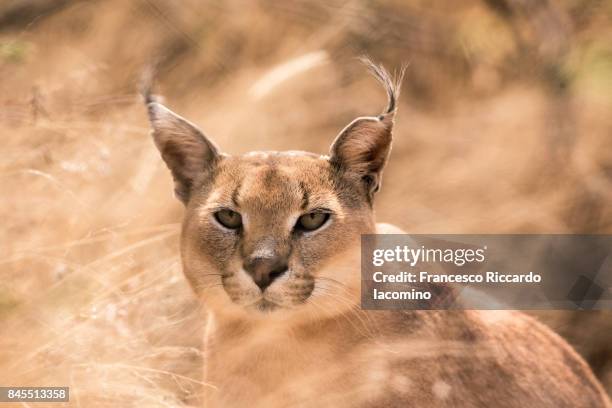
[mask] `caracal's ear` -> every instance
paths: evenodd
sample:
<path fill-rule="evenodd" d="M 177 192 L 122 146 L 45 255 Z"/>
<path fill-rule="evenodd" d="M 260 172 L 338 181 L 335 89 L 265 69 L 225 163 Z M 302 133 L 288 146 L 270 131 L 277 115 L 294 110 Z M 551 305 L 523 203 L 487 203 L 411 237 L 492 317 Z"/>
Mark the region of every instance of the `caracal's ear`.
<path fill-rule="evenodd" d="M 364 185 L 369 200 L 371 201 L 375 192 L 379 190 L 381 185 L 382 173 L 391 149 L 392 133 L 394 118 L 397 108 L 397 99 L 399 95 L 401 81 L 404 75 L 405 67 L 401 69 L 394 80 L 381 65 L 376 65 L 367 59 L 362 59 L 377 80 L 385 87 L 388 97 L 388 106 L 381 115 L 370 117 L 361 117 L 354 120 L 342 130 L 331 145 L 330 154 L 330 163 L 341 171 L 353 173 L 360 177 Z"/>
<path fill-rule="evenodd" d="M 148 114 L 152 129 L 151 133 L 155 143 L 172 174 L 175 184 L 175 194 L 185 205 L 190 197 L 192 188 L 200 182 L 210 177 L 221 155 L 218 149 L 195 125 L 173 112 L 157 101 L 150 91 L 150 86 L 142 87 L 142 93 L 148 110 Z"/>

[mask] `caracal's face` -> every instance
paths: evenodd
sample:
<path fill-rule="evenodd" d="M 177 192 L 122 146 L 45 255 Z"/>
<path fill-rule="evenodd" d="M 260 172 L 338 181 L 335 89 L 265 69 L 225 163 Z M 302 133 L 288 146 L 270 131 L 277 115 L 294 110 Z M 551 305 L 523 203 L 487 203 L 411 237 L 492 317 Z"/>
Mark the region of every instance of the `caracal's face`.
<path fill-rule="evenodd" d="M 368 63 L 371 70 L 388 92 L 389 102 L 387 109 L 379 116 L 357 118 L 341 131 L 331 146 L 329 157 L 300 152 L 256 152 L 241 156 L 230 156 L 222 153 L 197 127 L 160 104 L 145 89 L 145 95 L 155 142 L 174 178 L 176 195 L 186 206 L 181 247 L 184 272 L 195 290 L 210 309 L 231 312 L 238 311 L 260 316 L 306 310 L 313 314 L 329 313 L 356 306 L 360 281 L 359 264 L 359 239 L 361 234 L 373 232 L 372 200 L 381 183 L 382 172 L 391 148 L 391 135 L 399 85 L 380 67 Z"/>
<path fill-rule="evenodd" d="M 256 152 L 243 156 L 221 158 L 210 180 L 190 201 L 183 227 L 182 252 L 185 273 L 196 290 L 204 300 L 215 307 L 230 307 L 234 305 L 256 312 L 267 312 L 300 308 L 319 297 L 347 295 L 349 284 L 340 259 L 350 257 L 359 242 L 360 234 L 372 231 L 373 223 L 371 209 L 359 179 L 338 173 L 330 164 L 328 157 L 300 152 Z M 353 280 L 359 279 L 359 259 L 353 259 Z"/>

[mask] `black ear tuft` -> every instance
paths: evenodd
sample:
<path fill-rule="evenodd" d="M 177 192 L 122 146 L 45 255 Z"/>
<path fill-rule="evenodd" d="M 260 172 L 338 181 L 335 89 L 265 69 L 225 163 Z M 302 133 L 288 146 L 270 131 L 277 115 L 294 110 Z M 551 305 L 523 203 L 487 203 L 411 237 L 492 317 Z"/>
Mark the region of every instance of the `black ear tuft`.
<path fill-rule="evenodd" d="M 366 59 L 362 59 L 376 78 L 385 88 L 388 98 L 388 104 L 383 113 L 375 117 L 362 117 L 356 119 L 343 129 L 332 144 L 330 151 L 330 160 L 333 165 L 342 171 L 355 173 L 360 176 L 370 200 L 380 188 L 383 170 L 391 149 L 392 135 L 395 114 L 397 110 L 397 99 L 399 95 L 400 84 L 406 68 L 402 68 L 395 81 L 381 65 L 377 65 Z"/>
<path fill-rule="evenodd" d="M 399 97 L 401 88 L 401 84 L 403 80 L 407 66 L 408 65 L 403 64 L 398 72 L 396 72 L 393 79 L 382 65 L 377 65 L 368 58 L 364 56 L 359 59 L 368 69 L 371 73 L 384 87 L 388 97 L 388 104 L 385 110 L 378 118 L 382 120 L 386 114 L 394 114 L 397 109 L 397 101 Z"/>

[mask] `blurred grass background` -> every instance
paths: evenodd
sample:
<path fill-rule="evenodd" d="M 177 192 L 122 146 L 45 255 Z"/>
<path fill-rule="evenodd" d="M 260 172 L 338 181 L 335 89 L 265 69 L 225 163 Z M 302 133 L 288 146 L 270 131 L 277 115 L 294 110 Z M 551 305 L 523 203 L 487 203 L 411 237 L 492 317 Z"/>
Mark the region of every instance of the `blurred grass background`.
<path fill-rule="evenodd" d="M 356 116 L 377 114 L 385 106 L 384 93 L 354 57 L 366 54 L 391 69 L 409 63 L 400 103 L 393 152 L 376 205 L 378 221 L 391 222 L 413 233 L 612 233 L 612 0 L 529 1 L 525 0 L 402 1 L 337 0 L 328 2 L 117 0 L 4 0 L 0 5 L 0 218 L 4 227 L 0 230 L 0 385 L 70 385 L 72 406 L 197 406 L 200 387 L 202 314 L 181 274 L 177 248 L 181 205 L 173 198 L 171 178 L 149 137 L 145 111 L 135 91 L 144 66 L 156 62 L 160 90 L 170 107 L 200 125 L 226 152 L 296 149 L 325 153 L 337 132 Z M 612 390 L 612 314 L 600 312 L 540 314 L 583 353 L 608 389 Z"/>

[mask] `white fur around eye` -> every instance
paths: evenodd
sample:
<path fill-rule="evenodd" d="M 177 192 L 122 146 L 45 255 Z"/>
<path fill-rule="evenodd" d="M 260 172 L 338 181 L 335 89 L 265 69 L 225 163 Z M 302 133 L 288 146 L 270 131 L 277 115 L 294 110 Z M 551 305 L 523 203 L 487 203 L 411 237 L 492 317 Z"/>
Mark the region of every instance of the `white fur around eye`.
<path fill-rule="evenodd" d="M 201 220 L 208 219 L 209 216 L 213 209 L 217 208 L 222 194 L 218 189 L 217 191 L 213 191 L 207 199 L 205 203 L 197 209 L 198 216 Z"/>
<path fill-rule="evenodd" d="M 289 232 L 293 230 L 297 222 L 297 221 L 302 214 L 301 212 L 296 212 L 291 214 L 290 214 L 288 218 L 287 217 L 286 230 L 289 231 Z"/>

